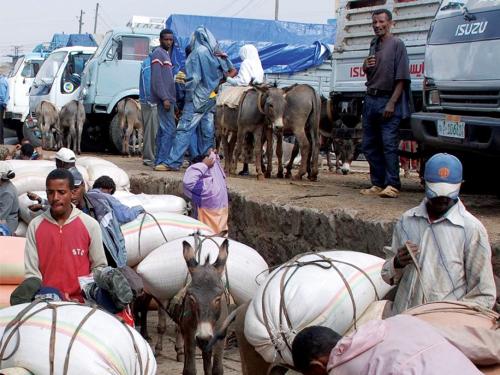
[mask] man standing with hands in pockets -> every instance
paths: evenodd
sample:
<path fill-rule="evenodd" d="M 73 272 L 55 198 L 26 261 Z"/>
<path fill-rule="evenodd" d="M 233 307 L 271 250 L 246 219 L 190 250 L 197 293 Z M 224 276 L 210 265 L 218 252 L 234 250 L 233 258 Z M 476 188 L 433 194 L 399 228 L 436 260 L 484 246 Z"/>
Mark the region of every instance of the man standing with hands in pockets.
<path fill-rule="evenodd" d="M 372 26 L 376 36 L 370 44 L 370 55 L 364 60 L 363 69 L 367 77 L 367 94 L 364 99 L 363 118 L 363 140 L 362 144 L 363 152 L 370 166 L 371 187 L 360 191 L 362 195 L 374 195 L 386 198 L 398 198 L 400 188 L 398 147 L 399 143 L 399 125 L 401 120 L 409 116 L 409 97 L 405 91 L 409 86 L 410 81 L 409 62 L 405 46 L 402 40 L 392 35 L 391 30 L 393 24 L 391 11 L 384 9 L 378 9 L 372 15 Z"/>
<path fill-rule="evenodd" d="M 425 197 L 420 205 L 404 213 L 395 226 L 391 247 L 386 249 L 389 256 L 382 269 L 382 277 L 389 285 L 398 285 L 393 307 L 393 313 L 400 313 L 414 306 L 433 301 L 462 301 L 471 302 L 490 309 L 494 306 L 496 292 L 491 261 L 491 250 L 486 230 L 480 221 L 468 212 L 459 198 L 459 193 L 462 180 L 462 163 L 454 156 L 442 153 L 430 157 L 425 167 Z"/>

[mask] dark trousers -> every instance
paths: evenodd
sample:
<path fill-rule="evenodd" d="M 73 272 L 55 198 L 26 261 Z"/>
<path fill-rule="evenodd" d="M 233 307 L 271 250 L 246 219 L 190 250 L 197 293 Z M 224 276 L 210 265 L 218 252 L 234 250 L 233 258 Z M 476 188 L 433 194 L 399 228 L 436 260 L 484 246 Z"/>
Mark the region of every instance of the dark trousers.
<path fill-rule="evenodd" d="M 401 104 L 397 103 L 393 116 L 386 120 L 383 115 L 389 97 L 378 97 L 367 95 L 365 98 L 363 112 L 363 140 L 362 144 L 363 152 L 369 164 L 371 180 L 372 185 L 384 188 L 389 185 L 399 189 L 401 186 L 399 174 L 399 159 L 398 155 L 399 135 L 399 127 L 402 115 Z"/>
<path fill-rule="evenodd" d="M 0 107 L 0 144 L 4 144 L 4 115 L 5 111 L 4 108 Z"/>

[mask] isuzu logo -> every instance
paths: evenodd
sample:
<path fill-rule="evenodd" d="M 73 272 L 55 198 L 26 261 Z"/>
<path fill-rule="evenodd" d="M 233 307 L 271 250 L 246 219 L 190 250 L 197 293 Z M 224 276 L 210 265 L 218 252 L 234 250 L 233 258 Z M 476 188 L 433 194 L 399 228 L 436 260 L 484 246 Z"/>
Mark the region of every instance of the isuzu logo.
<path fill-rule="evenodd" d="M 463 36 L 480 34 L 484 33 L 488 24 L 488 21 L 484 21 L 482 22 L 478 22 L 462 24 L 458 25 L 456 31 L 455 36 Z"/>

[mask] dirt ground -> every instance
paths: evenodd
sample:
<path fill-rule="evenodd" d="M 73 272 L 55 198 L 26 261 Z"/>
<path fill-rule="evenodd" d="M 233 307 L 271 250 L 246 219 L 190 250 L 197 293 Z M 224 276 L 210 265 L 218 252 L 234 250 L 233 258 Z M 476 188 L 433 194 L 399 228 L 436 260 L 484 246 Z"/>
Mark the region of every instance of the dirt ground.
<path fill-rule="evenodd" d="M 375 197 L 367 197 L 359 194 L 359 190 L 369 186 L 369 176 L 367 163 L 363 161 L 354 162 L 352 173 L 348 175 L 343 175 L 328 171 L 324 159 L 318 182 L 309 182 L 306 178 L 299 182 L 283 179 L 273 178 L 269 180 L 259 181 L 254 176 L 244 177 L 229 177 L 228 182 L 228 188 L 237 190 L 248 198 L 256 201 L 311 208 L 327 212 L 342 208 L 365 220 L 370 220 L 383 222 L 394 221 L 405 211 L 419 204 L 424 195 L 417 173 L 412 172 L 409 178 L 402 178 L 402 191 L 398 199 L 386 199 Z M 490 242 L 500 249 L 500 199 L 494 195 L 467 192 L 461 194 L 461 199 L 466 206 L 486 227 L 490 238 Z M 131 175 L 141 175 L 166 176 L 181 178 L 183 172 L 155 172 L 142 164 L 140 158 L 128 158 L 107 155 L 103 157 L 115 163 L 127 171 Z M 249 171 L 255 174 L 252 164 Z M 278 171 L 274 165 L 273 176 Z"/>

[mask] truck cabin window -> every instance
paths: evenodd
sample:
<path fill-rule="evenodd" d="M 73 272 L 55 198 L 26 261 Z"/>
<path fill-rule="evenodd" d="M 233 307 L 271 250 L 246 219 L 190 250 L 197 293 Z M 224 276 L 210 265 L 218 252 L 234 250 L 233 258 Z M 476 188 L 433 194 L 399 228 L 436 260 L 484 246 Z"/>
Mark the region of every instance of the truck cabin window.
<path fill-rule="evenodd" d="M 61 92 L 65 94 L 70 94 L 80 87 L 81 83 L 81 75 L 83 71 L 85 65 L 92 55 L 90 54 L 78 53 L 70 54 L 67 65 L 66 65 L 61 83 Z"/>
<path fill-rule="evenodd" d="M 125 37 L 125 36 L 121 38 L 120 48 L 118 55 L 118 60 L 127 60 L 142 61 L 148 56 L 149 52 L 149 38 L 137 37 Z"/>
<path fill-rule="evenodd" d="M 41 62 L 28 62 L 24 67 L 21 73 L 21 76 L 25 78 L 34 78 L 38 72 L 40 68 Z"/>

